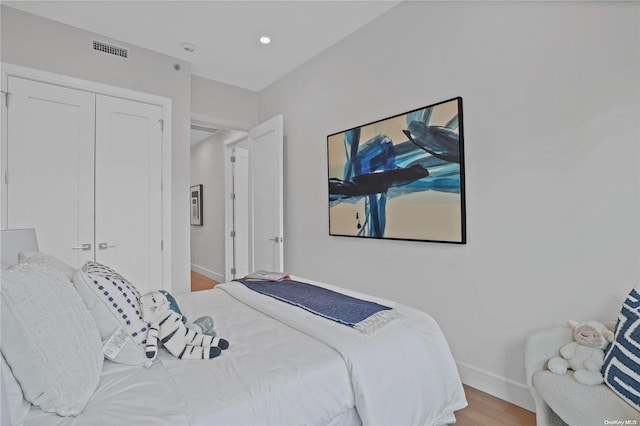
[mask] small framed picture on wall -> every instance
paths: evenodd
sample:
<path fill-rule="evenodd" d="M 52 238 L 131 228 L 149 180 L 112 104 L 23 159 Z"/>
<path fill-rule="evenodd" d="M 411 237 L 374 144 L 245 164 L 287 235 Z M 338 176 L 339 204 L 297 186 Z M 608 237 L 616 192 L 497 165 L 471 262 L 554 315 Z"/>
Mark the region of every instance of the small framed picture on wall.
<path fill-rule="evenodd" d="M 202 194 L 203 184 L 191 186 L 190 209 L 190 221 L 191 225 L 196 226 L 202 226 L 203 224 L 202 215 L 203 211 L 202 200 Z"/>

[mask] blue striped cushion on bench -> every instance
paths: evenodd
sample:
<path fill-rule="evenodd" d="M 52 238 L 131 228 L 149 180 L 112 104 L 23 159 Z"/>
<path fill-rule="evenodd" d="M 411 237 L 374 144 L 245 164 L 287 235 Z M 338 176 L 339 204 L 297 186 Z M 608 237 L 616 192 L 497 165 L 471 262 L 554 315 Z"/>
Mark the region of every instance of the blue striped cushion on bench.
<path fill-rule="evenodd" d="M 606 354 L 602 371 L 605 382 L 614 392 L 635 408 L 640 411 L 640 294 L 634 288 L 628 295 L 622 306 L 618 319 L 615 332 L 615 339 Z"/>

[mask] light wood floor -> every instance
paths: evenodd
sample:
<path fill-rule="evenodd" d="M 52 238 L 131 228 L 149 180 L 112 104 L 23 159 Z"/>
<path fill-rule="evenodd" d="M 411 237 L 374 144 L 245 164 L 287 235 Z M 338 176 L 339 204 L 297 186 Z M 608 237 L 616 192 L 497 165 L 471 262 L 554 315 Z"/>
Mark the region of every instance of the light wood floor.
<path fill-rule="evenodd" d="M 464 385 L 465 394 L 469 405 L 465 409 L 454 412 L 457 420 L 454 426 L 535 426 L 535 414 L 529 411 L 471 387 Z"/>
<path fill-rule="evenodd" d="M 535 414 L 531 412 L 481 391 L 471 387 L 464 385 L 467 400 L 469 405 L 464 409 L 460 410 L 455 413 L 457 421 L 456 426 L 535 426 Z M 198 291 L 210 289 L 219 283 L 193 271 L 191 273 L 191 291 Z"/>
<path fill-rule="evenodd" d="M 205 276 L 195 272 L 191 270 L 191 292 L 211 289 L 216 285 L 220 283 Z"/>

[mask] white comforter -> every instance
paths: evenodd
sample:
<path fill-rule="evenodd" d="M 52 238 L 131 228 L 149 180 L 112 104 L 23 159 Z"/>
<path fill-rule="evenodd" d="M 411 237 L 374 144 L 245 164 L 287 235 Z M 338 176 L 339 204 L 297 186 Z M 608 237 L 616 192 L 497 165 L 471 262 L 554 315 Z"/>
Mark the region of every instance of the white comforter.
<path fill-rule="evenodd" d="M 214 318 L 219 335 L 230 340 L 231 347 L 216 359 L 190 361 L 177 359 L 163 351 L 159 362 L 149 369 L 106 363 L 99 387 L 83 414 L 75 418 L 62 418 L 33 408 L 25 426 L 56 425 L 90 426 L 133 425 L 221 425 L 225 426 L 256 425 L 327 425 L 339 417 L 353 424 L 354 405 L 364 425 L 440 425 L 454 421 L 453 412 L 466 405 L 462 386 L 447 344 L 437 324 L 428 315 L 408 307 L 322 284 L 312 283 L 398 309 L 403 318 L 391 322 L 371 335 L 365 335 L 355 330 L 254 292 L 239 283 L 219 284 L 214 290 L 188 294 L 178 300 L 183 313 L 192 320 L 201 315 L 210 315 Z"/>
<path fill-rule="evenodd" d="M 391 322 L 371 335 L 364 334 L 349 327 L 325 319 L 298 308 L 257 293 L 236 282 L 220 285 L 215 288 L 226 292 L 238 300 L 289 326 L 326 344 L 341 354 L 349 371 L 357 410 L 364 425 L 437 425 L 454 422 L 453 412 L 466 406 L 463 388 L 447 343 L 437 323 L 425 313 L 387 300 L 375 298 L 329 285 L 306 280 L 310 283 L 397 309 L 403 317 Z M 296 277 L 291 279 L 302 280 Z"/>
<path fill-rule="evenodd" d="M 327 425 L 333 418 L 355 406 L 348 373 L 340 356 L 333 349 L 242 303 L 221 290 L 225 286 L 237 287 L 240 283 L 220 285 L 220 289 L 189 294 L 177 300 L 183 312 L 191 321 L 202 315 L 212 315 L 218 334 L 230 341 L 230 348 L 214 359 L 186 364 L 163 350 L 162 362 L 179 385 L 195 425 L 249 426 Z"/>

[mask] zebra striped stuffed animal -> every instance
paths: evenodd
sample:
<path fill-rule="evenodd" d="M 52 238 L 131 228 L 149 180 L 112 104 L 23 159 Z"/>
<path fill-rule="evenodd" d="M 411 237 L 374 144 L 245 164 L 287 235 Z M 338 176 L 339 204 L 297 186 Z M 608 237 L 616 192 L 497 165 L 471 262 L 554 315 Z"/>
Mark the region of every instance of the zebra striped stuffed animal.
<path fill-rule="evenodd" d="M 142 296 L 140 302 L 143 320 L 149 324 L 146 345 L 147 366 L 149 367 L 158 354 L 158 339 L 170 353 L 181 359 L 209 359 L 219 356 L 222 350 L 226 349 L 230 346 L 227 340 L 217 337 L 202 334 L 187 328 L 182 321 L 182 316 L 169 308 L 170 304 L 166 296 L 159 291 L 153 291 Z"/>

